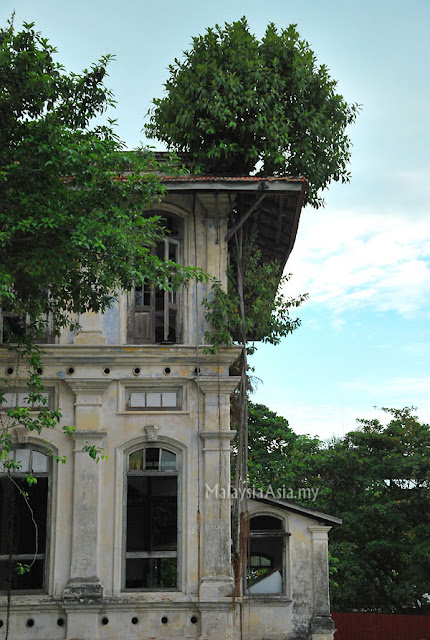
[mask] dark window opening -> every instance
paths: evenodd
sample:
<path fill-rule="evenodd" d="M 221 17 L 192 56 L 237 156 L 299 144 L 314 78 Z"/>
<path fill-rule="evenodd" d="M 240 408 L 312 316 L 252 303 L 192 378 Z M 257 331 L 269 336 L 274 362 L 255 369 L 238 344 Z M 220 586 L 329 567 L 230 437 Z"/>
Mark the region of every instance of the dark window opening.
<path fill-rule="evenodd" d="M 30 448 L 23 448 L 15 451 L 15 460 L 21 462 L 21 470 L 12 472 L 10 479 L 3 471 L 0 475 L 0 591 L 17 590 L 43 590 L 44 584 L 47 531 L 48 489 L 47 456 Z M 38 482 L 30 486 L 23 475 L 31 471 Z M 18 564 L 30 566 L 30 570 L 19 575 Z M 37 549 L 35 525 L 33 518 L 37 527 Z M 26 501 L 21 491 L 28 497 Z"/>
<path fill-rule="evenodd" d="M 28 324 L 25 318 L 6 309 L 0 309 L 0 343 L 16 343 L 19 339 L 24 337 L 30 333 Z M 52 323 L 50 317 L 45 326 L 43 331 L 39 334 L 33 336 L 36 343 L 41 344 L 53 343 L 55 341 Z"/>
<path fill-rule="evenodd" d="M 125 546 L 125 589 L 146 590 L 177 589 L 178 511 L 178 483 L 176 455 L 170 451 L 156 447 L 149 447 L 134 452 L 128 456 L 126 535 Z"/>
<path fill-rule="evenodd" d="M 180 333 L 179 292 L 165 290 L 146 284 L 135 287 L 129 304 L 127 334 L 127 342 L 138 344 L 178 343 L 181 337 Z M 167 214 L 163 214 L 161 222 L 166 230 L 166 237 L 153 248 L 153 252 L 162 260 L 169 260 L 179 263 L 181 259 L 181 250 L 183 223 L 178 217 Z"/>
<path fill-rule="evenodd" d="M 285 562 L 285 541 L 287 534 L 284 530 L 284 524 L 282 520 L 271 516 L 254 516 L 250 522 L 250 545 L 247 564 L 245 592 L 253 595 L 280 594 L 284 592 L 285 576 L 284 566 Z"/>

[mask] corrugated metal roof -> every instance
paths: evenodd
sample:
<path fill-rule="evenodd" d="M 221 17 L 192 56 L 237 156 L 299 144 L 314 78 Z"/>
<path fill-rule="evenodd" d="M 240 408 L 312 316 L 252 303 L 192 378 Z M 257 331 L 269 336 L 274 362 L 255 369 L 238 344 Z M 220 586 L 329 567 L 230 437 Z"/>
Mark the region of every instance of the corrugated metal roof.
<path fill-rule="evenodd" d="M 161 176 L 161 181 L 166 182 L 178 181 L 183 182 L 221 182 L 219 181 L 228 182 L 272 182 L 276 181 L 291 182 L 300 182 L 305 183 L 308 181 L 302 176 L 297 177 L 283 176 L 278 177 L 274 176 L 267 177 L 249 176 L 234 177 L 228 176 L 205 176 L 185 175 L 183 176 Z"/>

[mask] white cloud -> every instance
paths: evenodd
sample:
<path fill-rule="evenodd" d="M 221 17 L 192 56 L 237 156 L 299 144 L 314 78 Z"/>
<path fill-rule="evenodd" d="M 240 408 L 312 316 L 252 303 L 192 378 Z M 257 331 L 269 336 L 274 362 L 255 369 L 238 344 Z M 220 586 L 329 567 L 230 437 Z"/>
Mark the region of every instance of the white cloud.
<path fill-rule="evenodd" d="M 374 215 L 349 211 L 332 211 L 304 209 L 296 243 L 288 268 L 294 275 L 287 288 L 288 295 L 293 295 L 306 291 L 310 294 L 310 304 L 324 305 L 337 314 L 357 308 L 367 308 L 378 311 L 395 311 L 405 315 L 427 310 L 430 302 L 430 219 L 410 219 L 404 215 Z"/>
<path fill-rule="evenodd" d="M 388 414 L 369 402 L 357 403 L 351 403 L 336 406 L 332 404 L 308 404 L 302 403 L 296 405 L 290 401 L 271 402 L 271 409 L 280 415 L 286 416 L 293 431 L 298 434 L 308 434 L 312 436 L 317 436 L 322 440 L 326 440 L 332 437 L 342 437 L 347 433 L 358 428 L 357 419 L 377 419 L 384 424 L 388 422 L 390 418 Z M 430 401 L 420 403 L 416 413 L 420 421 L 430 423 Z M 383 404 L 397 408 L 404 406 L 410 406 L 411 403 L 392 403 L 387 402 Z"/>

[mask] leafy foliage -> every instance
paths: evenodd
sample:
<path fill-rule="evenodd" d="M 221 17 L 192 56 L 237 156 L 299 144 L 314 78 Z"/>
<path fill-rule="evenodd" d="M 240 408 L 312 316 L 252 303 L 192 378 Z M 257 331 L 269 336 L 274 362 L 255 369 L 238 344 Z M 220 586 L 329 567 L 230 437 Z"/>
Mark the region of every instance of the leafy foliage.
<path fill-rule="evenodd" d="M 112 94 L 103 84 L 111 56 L 106 56 L 81 74 L 67 73 L 55 59 L 56 50 L 28 23 L 17 33 L 12 23 L 0 32 L 0 305 L 27 318 L 37 331 L 41 329 L 47 314 L 52 314 L 57 328 L 69 322 L 71 314 L 105 309 L 119 289 L 128 290 L 136 283 L 151 281 L 165 288 L 177 285 L 194 276 L 201 277 L 201 271 L 165 262 L 153 255 L 151 248 L 163 232 L 158 217 L 142 217 L 141 210 L 163 196 L 163 188 L 153 171 L 159 167 L 145 150 L 125 153 L 123 144 L 113 130 L 114 121 L 91 127 L 91 120 L 114 105 Z"/>
<path fill-rule="evenodd" d="M 267 486 L 307 487 L 318 489 L 313 508 L 342 517 L 343 525 L 334 529 L 330 534 L 332 609 L 336 611 L 430 612 L 428 580 L 430 568 L 430 425 L 421 423 L 410 408 L 384 409 L 391 418 L 387 424 L 374 420 L 359 420 L 359 429 L 348 433 L 342 439 L 334 439 L 323 445 L 316 439 L 294 434 L 287 421 L 261 405 L 249 405 L 249 482 L 266 490 Z"/>
<path fill-rule="evenodd" d="M 331 78 L 325 65 L 318 66 L 315 55 L 307 42 L 301 39 L 294 24 L 279 31 L 271 22 L 260 42 L 250 31 L 245 16 L 239 21 L 207 29 L 206 33 L 193 38 L 191 50 L 185 51 L 183 60 L 176 59 L 169 67 L 170 77 L 165 84 L 166 96 L 153 100 L 154 107 L 145 129 L 148 136 L 164 141 L 175 151 L 191 152 L 194 169 L 205 173 L 223 175 L 247 175 L 262 163 L 263 175 L 304 175 L 309 181 L 308 201 L 316 207 L 323 203 L 319 193 L 333 180 L 347 182 L 351 143 L 345 132 L 347 126 L 355 121 L 359 108 L 357 104 L 348 104 L 336 90 L 336 81 Z"/>
<path fill-rule="evenodd" d="M 43 385 L 39 374 L 41 365 L 41 348 L 30 340 L 24 338 L 19 346 L 13 348 L 16 356 L 17 369 L 20 364 L 27 366 L 27 378 L 26 383 L 27 389 L 26 406 L 14 408 L 2 409 L 4 402 L 4 392 L 0 392 L 0 459 L 5 470 L 10 473 L 20 470 L 20 464 L 9 456 L 12 446 L 11 429 L 15 427 L 24 427 L 30 431 L 41 435 L 43 431 L 58 429 L 71 436 L 75 431 L 75 427 L 66 425 L 59 427 L 62 415 L 60 410 L 49 408 Z M 15 388 L 14 378 L 1 378 L 2 388 L 13 392 Z M 37 480 L 29 473 L 26 480 L 29 485 L 33 484 Z M 65 457 L 53 454 L 57 462 L 65 462 Z M 50 450 L 50 442 L 46 440 L 47 449 Z M 37 411 L 31 408 L 37 406 Z"/>
<path fill-rule="evenodd" d="M 413 611 L 430 612 L 428 581 L 430 567 L 430 426 L 419 422 L 411 408 L 398 409 L 383 409 L 392 417 L 386 426 L 377 420 L 359 420 L 360 428 L 347 434 L 343 439 L 332 441 L 313 464 L 321 488 L 318 497 L 320 507 L 343 518 L 345 524 L 331 534 L 331 553 L 339 558 L 336 580 L 341 588 L 333 590 L 333 607 L 337 610 Z"/>
<path fill-rule="evenodd" d="M 304 435 L 297 435 L 289 425 L 288 421 L 263 405 L 250 402 L 248 406 L 248 426 L 249 434 L 248 447 L 249 451 L 248 466 L 248 478 L 251 486 L 265 490 L 270 486 L 276 494 L 276 489 L 289 488 L 294 490 L 308 486 L 312 479 L 309 475 L 309 459 L 318 452 L 321 445 L 320 439 Z"/>
<path fill-rule="evenodd" d="M 251 342 L 256 340 L 276 345 L 284 337 L 300 326 L 300 318 L 291 318 L 290 309 L 299 307 L 307 298 L 307 293 L 296 298 L 285 298 L 281 292 L 282 286 L 288 282 L 290 275 L 279 277 L 279 266 L 277 262 L 264 262 L 261 258 L 261 253 L 251 239 L 240 258 L 233 250 L 230 254 L 231 263 L 228 269 L 228 291 L 224 291 L 218 281 L 213 284 L 211 295 L 205 302 L 206 312 L 206 319 L 211 325 L 211 330 L 206 333 L 206 337 L 216 351 L 221 345 L 230 344 L 234 339 L 247 345 L 248 353 L 254 353 L 255 345 Z M 243 299 L 244 313 L 241 313 L 241 297 L 237 279 L 238 259 L 243 267 Z"/>

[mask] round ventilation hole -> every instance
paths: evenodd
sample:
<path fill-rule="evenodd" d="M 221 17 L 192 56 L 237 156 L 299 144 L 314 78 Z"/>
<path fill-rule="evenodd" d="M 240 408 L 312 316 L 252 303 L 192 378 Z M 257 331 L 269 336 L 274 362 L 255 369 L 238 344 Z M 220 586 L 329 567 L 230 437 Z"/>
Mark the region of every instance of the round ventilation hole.
<path fill-rule="evenodd" d="M 168 622 L 168 618 L 165 616 L 163 616 L 161 620 L 161 621 L 163 624 L 167 624 Z"/>
<path fill-rule="evenodd" d="M 76 370 L 72 367 L 69 367 L 67 370 L 67 374 L 70 375 L 72 375 L 75 371 Z"/>
<path fill-rule="evenodd" d="M 136 377 L 137 376 L 140 374 L 141 370 L 139 367 L 135 367 L 137 368 L 134 368 L 133 373 Z"/>
<path fill-rule="evenodd" d="M 111 371 L 109 367 L 105 367 L 103 370 L 103 373 L 106 375 L 110 374 Z"/>
<path fill-rule="evenodd" d="M 109 621 L 107 617 L 103 617 L 101 621 L 102 625 L 106 625 L 110 622 Z"/>
<path fill-rule="evenodd" d="M 28 627 L 33 627 L 34 625 L 34 619 L 31 618 L 27 620 L 26 625 Z"/>
<path fill-rule="evenodd" d="M 133 625 L 139 624 L 138 623 L 139 621 L 137 617 L 133 617 L 131 621 Z"/>
<path fill-rule="evenodd" d="M 194 373 L 196 376 L 200 374 L 201 373 L 201 369 L 197 367 L 194 369 Z"/>
<path fill-rule="evenodd" d="M 38 375 L 42 375 L 43 373 L 43 369 L 41 368 L 37 368 L 36 372 Z"/>
<path fill-rule="evenodd" d="M 198 620 L 197 616 L 192 616 L 191 618 L 191 622 L 192 624 L 196 624 L 198 621 Z"/>
<path fill-rule="evenodd" d="M 164 370 L 164 374 L 168 375 L 172 372 L 171 371 L 170 367 L 166 367 Z"/>
<path fill-rule="evenodd" d="M 9 375 L 12 375 L 14 371 L 13 367 L 9 367 L 6 369 L 6 373 Z"/>
<path fill-rule="evenodd" d="M 58 626 L 60 627 L 64 626 L 65 621 L 64 620 L 63 618 L 58 618 L 57 623 Z"/>

